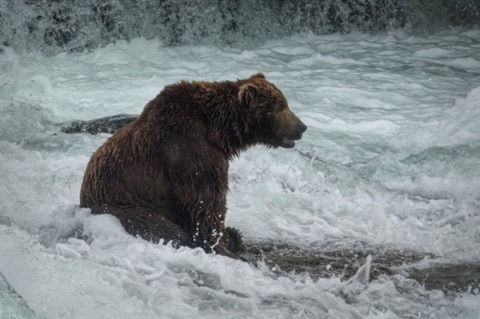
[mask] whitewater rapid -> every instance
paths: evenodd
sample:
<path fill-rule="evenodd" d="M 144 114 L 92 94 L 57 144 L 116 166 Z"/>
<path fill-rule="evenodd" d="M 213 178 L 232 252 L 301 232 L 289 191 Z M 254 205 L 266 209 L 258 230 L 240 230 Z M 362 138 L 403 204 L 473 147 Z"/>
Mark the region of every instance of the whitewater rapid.
<path fill-rule="evenodd" d="M 427 267 L 431 263 L 480 263 L 480 30 L 450 30 L 431 35 L 417 36 L 401 31 L 377 35 L 361 34 L 317 36 L 309 33 L 268 42 L 255 49 L 205 46 L 164 47 L 161 41 L 140 39 L 119 42 L 84 53 L 62 54 L 48 57 L 36 52 L 24 53 L 5 46 L 0 56 L 0 272 L 39 318 L 241 318 L 478 318 L 480 314 L 478 290 L 446 296 L 442 291 L 429 291 L 405 275 L 385 276 L 369 281 L 367 275 L 348 280 L 338 277 L 313 279 L 304 274 L 276 275 L 264 262 L 254 265 L 208 254 L 200 250 L 156 245 L 128 235 L 113 216 L 91 216 L 88 210 L 77 208 L 83 172 L 91 155 L 110 135 L 64 134 L 58 125 L 71 120 L 86 120 L 123 113 L 137 114 L 165 85 L 182 80 L 216 81 L 241 79 L 261 71 L 284 92 L 292 109 L 309 128 L 293 150 L 254 147 L 231 163 L 227 224 L 240 229 L 247 240 L 269 241 L 325 249 L 347 249 L 357 246 L 415 251 L 436 256 L 422 261 L 419 267 Z"/>

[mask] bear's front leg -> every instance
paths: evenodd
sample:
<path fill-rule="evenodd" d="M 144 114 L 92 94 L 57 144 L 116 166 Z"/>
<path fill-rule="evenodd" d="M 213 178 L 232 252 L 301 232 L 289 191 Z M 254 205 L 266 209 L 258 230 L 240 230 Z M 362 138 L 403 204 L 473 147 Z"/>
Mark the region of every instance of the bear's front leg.
<path fill-rule="evenodd" d="M 225 210 L 217 203 L 213 203 L 204 197 L 199 202 L 199 208 L 192 215 L 194 216 L 192 228 L 193 229 L 192 240 L 194 246 L 201 247 L 207 252 L 209 253 L 213 251 L 220 253 L 229 250 L 226 248 L 225 239 L 226 234 L 225 231 L 224 220 Z"/>
<path fill-rule="evenodd" d="M 225 227 L 224 223 L 226 211 L 226 196 L 221 193 L 217 193 L 213 191 L 212 187 L 207 188 L 201 188 L 200 195 L 194 202 L 195 204 L 189 208 L 190 211 L 188 215 L 193 217 L 190 226 L 192 237 L 192 242 L 194 247 L 202 247 L 208 253 L 215 252 L 221 255 L 227 256 L 232 258 L 239 259 L 237 254 L 244 252 L 243 243 L 241 233 L 234 229 L 229 227 Z"/>
<path fill-rule="evenodd" d="M 208 253 L 214 252 L 237 259 L 237 255 L 229 250 L 228 235 L 225 231 L 224 221 L 227 210 L 226 203 L 226 198 L 228 191 L 228 159 L 215 147 L 197 140 L 196 144 L 186 143 L 181 145 L 182 150 L 181 154 L 191 154 L 191 156 L 181 156 L 172 161 L 170 172 L 174 172 L 175 178 L 170 178 L 171 182 L 170 192 L 175 199 L 171 206 L 175 208 L 172 220 L 176 220 L 185 230 L 192 240 L 192 247 L 201 247 Z"/>

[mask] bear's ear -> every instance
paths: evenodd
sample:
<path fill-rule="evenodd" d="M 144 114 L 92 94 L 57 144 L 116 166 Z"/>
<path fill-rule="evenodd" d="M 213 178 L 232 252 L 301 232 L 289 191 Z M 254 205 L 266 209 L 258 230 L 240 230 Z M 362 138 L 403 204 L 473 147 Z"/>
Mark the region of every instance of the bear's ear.
<path fill-rule="evenodd" d="M 257 88 L 254 84 L 248 83 L 247 83 L 240 86 L 238 94 L 238 98 L 241 103 L 245 103 L 246 105 L 250 105 L 251 103 L 255 98 L 257 94 Z"/>
<path fill-rule="evenodd" d="M 266 78 L 264 74 L 260 72 L 258 73 L 257 73 L 251 76 L 250 79 L 261 79 L 266 80 Z"/>

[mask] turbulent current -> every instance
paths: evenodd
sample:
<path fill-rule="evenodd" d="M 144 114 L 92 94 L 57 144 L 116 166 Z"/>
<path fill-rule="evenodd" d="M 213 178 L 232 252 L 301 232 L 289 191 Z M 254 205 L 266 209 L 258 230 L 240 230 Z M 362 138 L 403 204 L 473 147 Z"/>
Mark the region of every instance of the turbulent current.
<path fill-rule="evenodd" d="M 480 296 L 477 283 L 457 290 L 454 282 L 439 289 L 429 289 L 409 275 L 412 269 L 427 269 L 436 265 L 479 265 L 480 257 L 480 29 L 472 25 L 422 33 L 400 25 L 400 30 L 385 28 L 328 34 L 309 29 L 266 38 L 254 45 L 235 45 L 227 42 L 176 42 L 175 46 L 166 45 L 166 39 L 143 34 L 89 46 L 81 50 L 70 50 L 71 40 L 50 46 L 44 35 L 37 49 L 28 46 L 40 28 L 4 37 L 0 59 L 0 281 L 0 318 L 411 318 L 480 318 Z M 136 114 L 167 84 L 182 80 L 220 81 L 244 78 L 260 71 L 283 91 L 292 109 L 309 128 L 293 149 L 252 148 L 235 159 L 230 166 L 227 225 L 241 229 L 246 241 L 290 246 L 318 252 L 341 252 L 354 258 L 357 251 L 368 251 L 368 257 L 361 259 L 353 277 L 328 271 L 334 264 L 321 265 L 323 276 L 314 276 L 307 272 L 281 271 L 283 266 L 269 263 L 267 258 L 246 263 L 192 249 L 153 244 L 127 234 L 116 219 L 108 215 L 95 216 L 78 207 L 81 182 L 89 157 L 111 134 L 65 134 L 60 129 L 64 122 L 93 119 L 125 113 Z M 405 251 L 424 257 L 396 265 L 394 271 L 370 277 L 371 266 L 389 251 Z M 2 1 L 2 5 L 14 10 L 14 2 Z M 51 0 L 51 7 L 62 4 Z M 347 268 L 348 258 L 341 260 Z"/>

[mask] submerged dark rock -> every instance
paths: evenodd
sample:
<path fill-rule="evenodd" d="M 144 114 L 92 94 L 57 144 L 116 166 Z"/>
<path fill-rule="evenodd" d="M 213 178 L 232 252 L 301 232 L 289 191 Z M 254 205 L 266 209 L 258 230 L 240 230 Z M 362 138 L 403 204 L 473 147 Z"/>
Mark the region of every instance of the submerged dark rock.
<path fill-rule="evenodd" d="M 480 293 L 480 264 L 436 264 L 434 255 L 412 251 L 381 247 L 363 247 L 359 245 L 351 249 L 339 248 L 318 248 L 310 249 L 282 243 L 278 244 L 267 242 L 247 242 L 243 243 L 248 251 L 244 256 L 251 262 L 256 263 L 262 260 L 275 273 L 279 275 L 286 275 L 293 272 L 298 273 L 305 273 L 314 279 L 333 276 L 348 280 L 355 276 L 357 272 L 366 262 L 368 256 L 372 256 L 370 275 L 370 281 L 384 275 L 389 276 L 401 274 L 417 281 L 427 290 L 441 290 L 447 294 L 469 291 L 476 294 Z M 426 258 L 431 259 L 432 266 L 420 268 L 414 265 Z"/>
<path fill-rule="evenodd" d="M 409 276 L 424 285 L 425 289 L 430 290 L 435 289 L 447 292 L 461 292 L 470 291 L 476 294 L 480 293 L 480 264 L 468 263 L 464 264 L 440 264 L 425 268 L 412 268 L 409 272 Z"/>
<path fill-rule="evenodd" d="M 71 134 L 74 133 L 89 133 L 94 135 L 101 133 L 108 133 L 112 134 L 114 133 L 134 120 L 137 116 L 136 115 L 120 114 L 116 115 L 87 121 L 76 121 L 64 123 L 61 126 L 61 131 Z"/>
<path fill-rule="evenodd" d="M 301 273 L 308 272 L 312 278 L 327 277 L 335 276 L 348 279 L 355 275 L 359 268 L 364 265 L 367 257 L 372 255 L 372 261 L 370 278 L 373 279 L 377 278 L 381 275 L 394 275 L 397 271 L 393 268 L 406 264 L 414 263 L 431 256 L 412 251 L 389 249 L 378 247 L 366 248 L 359 246 L 350 249 L 338 248 L 306 248 L 285 244 L 276 244 L 268 242 L 246 242 L 244 244 L 247 250 L 246 258 L 251 261 L 263 261 L 274 270 L 277 274 L 284 274 L 292 272 Z"/>

